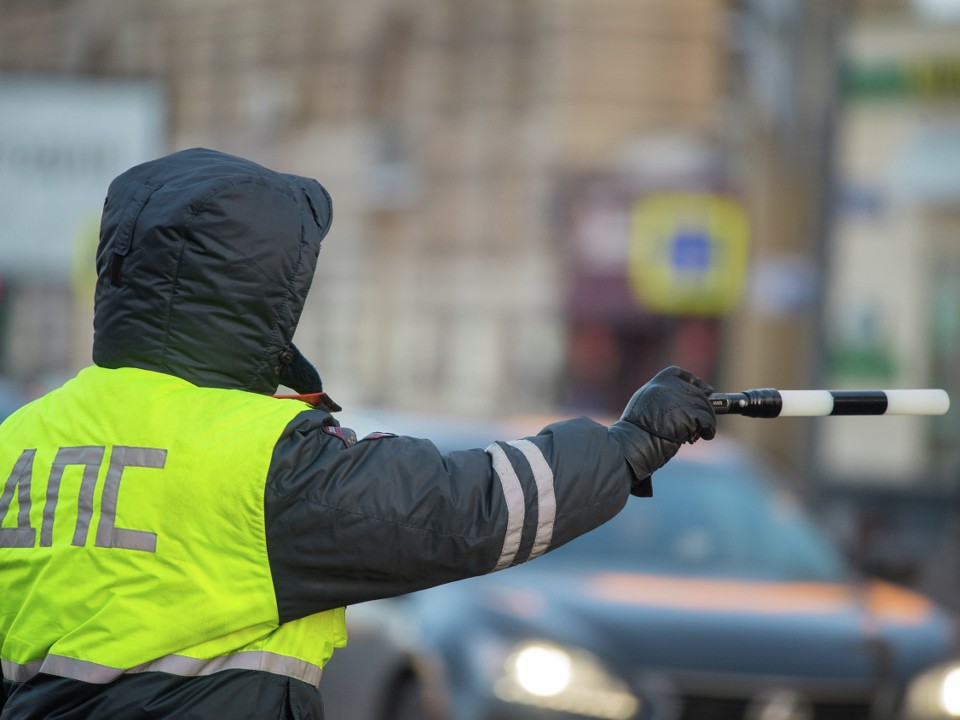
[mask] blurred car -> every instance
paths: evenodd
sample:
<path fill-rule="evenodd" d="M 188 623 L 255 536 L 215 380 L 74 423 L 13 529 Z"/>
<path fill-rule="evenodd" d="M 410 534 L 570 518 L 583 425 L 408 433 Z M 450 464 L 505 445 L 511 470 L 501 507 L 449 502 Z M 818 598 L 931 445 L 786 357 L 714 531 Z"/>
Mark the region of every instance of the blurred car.
<path fill-rule="evenodd" d="M 960 659 L 937 666 L 926 671 L 912 681 L 908 689 L 903 715 L 910 720 L 943 720 L 960 717 Z"/>
<path fill-rule="evenodd" d="M 686 448 L 656 475 L 653 499 L 630 498 L 624 511 L 607 524 L 528 564 L 397 598 L 348 608 L 349 644 L 335 653 L 321 681 L 328 720 L 710 720 L 891 720 L 902 717 L 904 695 L 912 680 L 938 672 L 954 651 L 954 630 L 950 616 L 921 595 L 888 583 L 857 576 L 805 512 L 801 504 L 737 446 L 718 440 Z M 480 446 L 496 437 L 486 426 L 476 445 L 464 445 L 465 433 L 457 433 L 457 447 Z M 430 436 L 444 450 L 443 432 Z"/>
<path fill-rule="evenodd" d="M 12 381 L 0 376 L 0 422 L 1 422 L 27 402 L 26 394 L 20 386 Z"/>

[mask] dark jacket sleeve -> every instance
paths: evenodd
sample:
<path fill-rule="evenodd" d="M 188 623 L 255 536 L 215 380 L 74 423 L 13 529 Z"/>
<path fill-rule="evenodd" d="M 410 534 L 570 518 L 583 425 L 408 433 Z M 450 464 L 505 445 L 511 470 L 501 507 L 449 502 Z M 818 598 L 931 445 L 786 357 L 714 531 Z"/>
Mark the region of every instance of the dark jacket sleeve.
<path fill-rule="evenodd" d="M 630 492 L 632 475 L 618 446 L 609 436 L 606 427 L 583 417 L 552 424 L 533 437 L 490 444 L 488 448 L 442 453 L 428 440 L 394 436 L 369 437 L 350 445 L 339 428 L 324 426 L 327 414 L 308 410 L 289 424 L 275 448 L 265 491 L 266 537 L 282 622 L 323 610 L 404 593 L 497 570 L 532 559 L 611 519 L 623 506 Z"/>

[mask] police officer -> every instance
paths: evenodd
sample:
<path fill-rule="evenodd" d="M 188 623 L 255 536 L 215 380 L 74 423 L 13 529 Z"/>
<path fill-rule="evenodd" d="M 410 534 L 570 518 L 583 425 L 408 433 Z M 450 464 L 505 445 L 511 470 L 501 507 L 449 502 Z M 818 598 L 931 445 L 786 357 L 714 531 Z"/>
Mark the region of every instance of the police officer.
<path fill-rule="evenodd" d="M 337 408 L 292 340 L 332 215 L 331 198 L 315 180 L 272 171 L 246 160 L 206 149 L 189 149 L 134 167 L 113 181 L 105 201 L 97 259 L 93 364 L 62 386 L 16 412 L 0 426 L 0 647 L 3 677 L 1 718 L 322 718 L 318 684 L 324 663 L 345 641 L 344 606 L 495 571 L 533 559 L 610 519 L 631 494 L 650 495 L 650 475 L 674 455 L 682 443 L 714 436 L 715 420 L 703 381 L 676 367 L 662 371 L 631 398 L 621 420 L 607 427 L 582 417 L 552 424 L 536 436 L 443 455 L 427 440 L 379 435 L 357 441 L 329 414 Z M 280 384 L 298 392 L 293 399 L 272 398 Z"/>

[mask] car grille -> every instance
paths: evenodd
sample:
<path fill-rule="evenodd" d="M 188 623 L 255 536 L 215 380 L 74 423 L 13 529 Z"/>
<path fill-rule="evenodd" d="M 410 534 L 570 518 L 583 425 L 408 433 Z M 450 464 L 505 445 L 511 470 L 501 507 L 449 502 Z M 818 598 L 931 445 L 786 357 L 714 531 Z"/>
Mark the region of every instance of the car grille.
<path fill-rule="evenodd" d="M 748 710 L 750 703 L 749 699 L 685 696 L 682 701 L 682 710 L 678 720 L 749 720 Z M 812 720 L 871 720 L 871 710 L 869 704 L 861 702 L 822 702 L 813 704 Z"/>

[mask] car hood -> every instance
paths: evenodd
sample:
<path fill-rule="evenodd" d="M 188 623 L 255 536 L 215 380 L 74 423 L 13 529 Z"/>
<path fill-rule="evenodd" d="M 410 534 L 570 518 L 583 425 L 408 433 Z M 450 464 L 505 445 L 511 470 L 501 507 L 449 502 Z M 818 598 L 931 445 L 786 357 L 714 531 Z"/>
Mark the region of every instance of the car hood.
<path fill-rule="evenodd" d="M 592 650 L 617 666 L 653 667 L 692 672 L 717 671 L 778 676 L 857 679 L 868 681 L 881 673 L 902 678 L 949 656 L 951 628 L 948 616 L 921 595 L 878 580 L 860 583 L 778 582 L 723 578 L 690 577 L 607 571 L 554 573 L 516 570 L 452 586 L 463 597 L 443 603 L 474 604 L 479 622 L 488 622 L 503 634 L 544 639 Z"/>

